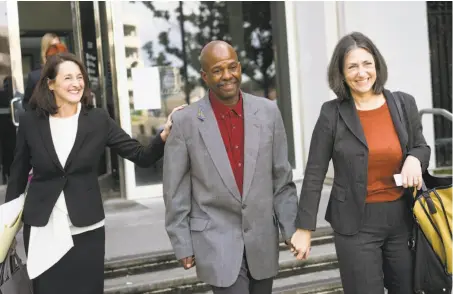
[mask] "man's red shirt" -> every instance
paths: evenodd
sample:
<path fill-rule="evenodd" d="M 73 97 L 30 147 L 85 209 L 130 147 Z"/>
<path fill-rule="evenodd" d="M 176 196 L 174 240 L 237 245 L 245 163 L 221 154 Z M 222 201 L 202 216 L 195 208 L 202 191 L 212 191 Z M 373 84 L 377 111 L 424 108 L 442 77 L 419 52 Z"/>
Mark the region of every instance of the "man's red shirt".
<path fill-rule="evenodd" d="M 244 128 L 243 105 L 243 101 L 242 94 L 240 93 L 238 102 L 234 107 L 229 107 L 223 104 L 212 95 L 214 95 L 210 90 L 209 97 L 213 111 L 217 121 L 218 125 L 228 156 L 233 173 L 241 196 L 243 191 L 244 157 Z"/>

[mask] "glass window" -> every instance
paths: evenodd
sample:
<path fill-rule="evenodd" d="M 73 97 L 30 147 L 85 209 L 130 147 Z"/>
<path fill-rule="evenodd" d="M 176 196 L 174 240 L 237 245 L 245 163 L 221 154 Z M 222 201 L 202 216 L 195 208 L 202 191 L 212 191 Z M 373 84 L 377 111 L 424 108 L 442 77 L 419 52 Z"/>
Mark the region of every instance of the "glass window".
<path fill-rule="evenodd" d="M 16 140 L 16 128 L 12 121 L 10 106 L 11 100 L 16 96 L 21 96 L 17 92 L 17 77 L 13 76 L 10 51 L 11 45 L 17 49 L 18 43 L 12 44 L 10 42 L 10 29 L 8 19 L 8 15 L 7 2 L 0 2 L 0 199 L 3 199 L 6 188 L 1 186 L 7 184 L 7 178 L 10 172 L 10 168 L 14 157 L 14 151 Z"/>
<path fill-rule="evenodd" d="M 237 51 L 243 70 L 241 89 L 245 92 L 277 101 L 276 76 L 278 71 L 274 61 L 276 52 L 273 43 L 273 34 L 270 2 L 232 2 L 228 1 L 174 2 L 137 2 L 122 2 L 125 49 L 129 87 L 129 98 L 131 109 L 132 136 L 145 144 L 162 129 L 168 115 L 175 107 L 184 103 L 192 103 L 204 97 L 207 91 L 200 77 L 199 55 L 203 46 L 212 40 L 224 40 L 233 45 Z M 161 109 L 135 110 L 134 105 L 133 80 L 132 69 L 138 67 L 158 67 L 161 91 Z M 136 186 L 162 183 L 162 161 L 153 167 L 145 169 L 135 166 Z"/>

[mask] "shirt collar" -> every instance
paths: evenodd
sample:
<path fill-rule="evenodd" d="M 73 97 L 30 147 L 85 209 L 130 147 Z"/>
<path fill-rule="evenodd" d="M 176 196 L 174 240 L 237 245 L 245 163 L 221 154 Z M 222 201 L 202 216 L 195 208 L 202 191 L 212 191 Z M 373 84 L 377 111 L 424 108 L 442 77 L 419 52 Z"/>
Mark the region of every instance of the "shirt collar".
<path fill-rule="evenodd" d="M 214 96 L 213 92 L 209 90 L 209 99 L 213 110 L 215 114 L 227 114 L 232 111 L 238 115 L 239 117 L 243 117 L 243 100 L 242 93 L 243 92 L 239 91 L 239 100 L 236 105 L 235 104 L 232 108 L 227 106 L 223 104 L 217 99 Z"/>

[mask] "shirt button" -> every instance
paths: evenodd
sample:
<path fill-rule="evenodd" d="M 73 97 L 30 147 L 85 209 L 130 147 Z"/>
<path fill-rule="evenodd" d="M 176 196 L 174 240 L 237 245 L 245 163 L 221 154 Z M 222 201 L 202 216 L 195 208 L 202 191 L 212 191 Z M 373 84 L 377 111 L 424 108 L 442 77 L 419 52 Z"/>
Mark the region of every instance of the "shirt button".
<path fill-rule="evenodd" d="M 233 148 L 238 149 L 240 147 L 237 145 Z"/>
<path fill-rule="evenodd" d="M 242 163 L 238 163 L 238 166 L 241 167 L 242 165 Z"/>
<path fill-rule="evenodd" d="M 221 118 L 224 119 L 226 117 L 223 115 L 221 115 Z"/>

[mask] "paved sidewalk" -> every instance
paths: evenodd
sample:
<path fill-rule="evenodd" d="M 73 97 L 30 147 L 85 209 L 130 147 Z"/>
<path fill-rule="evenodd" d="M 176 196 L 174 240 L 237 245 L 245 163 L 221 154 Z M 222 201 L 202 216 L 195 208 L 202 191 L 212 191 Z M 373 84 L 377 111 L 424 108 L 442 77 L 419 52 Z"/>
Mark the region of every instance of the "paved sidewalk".
<path fill-rule="evenodd" d="M 134 201 L 118 199 L 108 200 L 104 203 L 106 214 L 106 260 L 147 253 L 171 250 L 171 245 L 165 230 L 164 223 L 164 218 L 165 210 L 164 203 L 162 198 L 148 198 Z M 318 227 L 326 226 L 329 224 L 324 220 L 324 216 L 327 205 L 330 192 L 330 186 L 325 186 L 323 190 L 318 216 Z M 19 246 L 19 252 L 22 258 L 24 256 L 22 234 L 20 233 L 17 238 Z M 299 193 L 301 184 L 297 184 Z"/>

